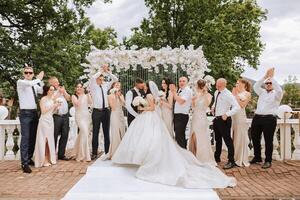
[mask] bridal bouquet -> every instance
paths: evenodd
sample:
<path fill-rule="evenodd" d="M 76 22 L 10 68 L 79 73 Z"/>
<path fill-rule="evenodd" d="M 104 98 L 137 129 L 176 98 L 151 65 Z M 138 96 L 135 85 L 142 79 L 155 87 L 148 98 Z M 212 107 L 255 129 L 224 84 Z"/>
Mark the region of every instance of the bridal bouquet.
<path fill-rule="evenodd" d="M 138 96 L 134 98 L 133 103 L 132 101 L 133 106 L 139 106 L 143 107 L 147 106 L 147 101 L 141 97 L 139 96 Z"/>
<path fill-rule="evenodd" d="M 160 90 L 158 94 L 158 95 L 160 98 L 164 98 L 166 96 L 164 92 L 161 90 Z"/>
<path fill-rule="evenodd" d="M 62 104 L 63 103 L 63 99 L 62 98 L 58 98 L 54 101 L 57 103 Z"/>

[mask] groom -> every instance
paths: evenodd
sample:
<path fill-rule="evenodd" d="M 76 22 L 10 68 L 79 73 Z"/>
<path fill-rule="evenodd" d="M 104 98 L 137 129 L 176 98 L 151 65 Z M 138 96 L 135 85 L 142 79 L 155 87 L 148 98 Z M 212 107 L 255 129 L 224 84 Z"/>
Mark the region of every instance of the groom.
<path fill-rule="evenodd" d="M 143 88 L 144 90 L 144 82 L 142 79 L 138 78 L 135 80 L 135 84 L 134 88 L 133 88 L 126 93 L 126 108 L 128 112 L 127 120 L 128 124 L 128 128 L 129 127 L 132 121 L 136 118 L 138 114 L 137 110 L 138 111 L 137 107 L 133 106 L 133 104 L 132 103 L 135 97 L 140 96 L 144 97 L 145 95 Z"/>

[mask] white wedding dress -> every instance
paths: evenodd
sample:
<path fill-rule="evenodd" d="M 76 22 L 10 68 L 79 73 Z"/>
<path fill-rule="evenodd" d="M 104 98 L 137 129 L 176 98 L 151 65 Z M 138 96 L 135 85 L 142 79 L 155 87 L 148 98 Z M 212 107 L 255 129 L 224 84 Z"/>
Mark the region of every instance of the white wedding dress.
<path fill-rule="evenodd" d="M 236 185 L 236 181 L 234 178 L 226 176 L 222 171 L 215 167 L 210 165 L 200 163 L 192 153 L 178 146 L 171 137 L 165 124 L 159 115 L 157 111 L 149 111 L 139 114 L 131 124 L 121 142 L 112 159 L 113 163 L 118 164 L 131 164 L 138 165 L 139 167 L 136 173 L 136 177 L 143 180 L 153 182 L 169 185 L 174 185 L 186 188 L 224 188 L 234 186 Z"/>

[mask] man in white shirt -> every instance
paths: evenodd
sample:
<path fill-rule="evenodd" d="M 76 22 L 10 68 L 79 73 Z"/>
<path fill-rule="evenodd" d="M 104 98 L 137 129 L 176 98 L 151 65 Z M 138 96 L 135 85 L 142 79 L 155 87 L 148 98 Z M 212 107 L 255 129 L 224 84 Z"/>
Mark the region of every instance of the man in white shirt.
<path fill-rule="evenodd" d="M 253 143 L 254 151 L 254 158 L 249 162 L 252 164 L 262 162 L 261 153 L 261 141 L 262 131 L 264 136 L 265 142 L 265 161 L 261 168 L 265 169 L 271 167 L 273 148 L 273 141 L 274 133 L 276 129 L 277 121 L 275 114 L 280 104 L 283 94 L 283 92 L 279 84 L 273 79 L 274 75 L 274 68 L 270 68 L 267 72 L 265 76 L 254 84 L 254 89 L 255 93 L 259 96 L 257 104 L 257 108 L 255 112 L 255 115 L 252 121 L 251 130 L 251 135 Z M 264 89 L 262 88 L 262 84 L 264 84 Z"/>
<path fill-rule="evenodd" d="M 37 93 L 42 94 L 43 90 L 40 84 L 42 79 L 43 79 L 44 73 L 43 71 L 37 75 L 35 80 L 32 80 L 34 76 L 33 68 L 26 65 L 23 72 L 24 79 L 17 80 L 17 91 L 19 99 L 20 113 L 19 117 L 21 126 L 21 138 L 20 149 L 22 168 L 24 173 L 31 173 L 31 169 L 30 169 L 29 165 L 34 165 L 32 158 L 34 152 L 38 122 L 38 114 L 37 110 L 38 104 Z"/>
<path fill-rule="evenodd" d="M 191 106 L 192 96 L 192 92 L 190 88 L 188 86 L 188 81 L 187 77 L 180 77 L 179 82 L 179 89 L 177 93 L 175 85 L 170 85 L 170 90 L 173 94 L 175 103 L 174 108 L 174 125 L 175 139 L 179 145 L 183 148 L 187 149 L 187 142 L 185 133 L 187 124 L 189 119 L 189 113 Z"/>
<path fill-rule="evenodd" d="M 111 86 L 114 82 L 118 81 L 118 78 L 111 73 L 110 69 L 108 64 L 104 64 L 100 70 L 95 74 L 91 77 L 89 86 L 91 95 L 93 100 L 93 104 L 92 119 L 93 126 L 92 149 L 92 154 L 91 158 L 94 160 L 98 157 L 99 135 L 99 131 L 102 122 L 102 128 L 104 136 L 104 145 L 105 153 L 107 154 L 109 150 L 110 142 L 109 134 L 110 124 L 110 113 L 108 107 L 108 92 Z M 109 76 L 110 82 L 105 82 L 104 80 L 105 76 Z"/>
<path fill-rule="evenodd" d="M 58 151 L 57 149 L 58 155 L 58 159 L 67 161 L 70 159 L 65 156 L 65 152 L 68 140 L 69 130 L 69 110 L 67 101 L 70 101 L 70 96 L 65 89 L 65 87 L 60 85 L 60 83 L 57 78 L 58 77 L 50 77 L 48 81 L 50 85 L 54 87 L 56 90 L 54 94 L 55 98 L 59 98 L 62 102 L 55 113 L 53 114 L 54 122 L 54 133 L 55 147 L 57 147 L 58 137 L 60 134 L 60 137 L 58 145 Z"/>
<path fill-rule="evenodd" d="M 144 98 L 144 92 L 143 90 L 144 86 L 144 82 L 142 79 L 138 78 L 135 81 L 135 87 L 130 90 L 126 93 L 126 101 L 125 99 L 126 104 L 127 105 L 125 105 L 128 112 L 127 120 L 128 126 L 129 127 L 132 121 L 137 117 L 138 113 L 138 109 L 137 107 L 132 105 L 132 101 L 133 101 L 135 97 L 140 96 Z"/>
<path fill-rule="evenodd" d="M 234 149 L 233 142 L 231 136 L 231 129 L 232 121 L 231 116 L 235 114 L 240 108 L 240 107 L 234 96 L 232 94 L 226 87 L 227 83 L 226 79 L 222 78 L 217 80 L 216 86 L 217 90 L 216 90 L 214 95 L 215 99 L 214 103 L 212 107 L 212 110 L 215 116 L 213 123 L 213 128 L 215 135 L 216 147 L 215 154 L 215 158 L 216 162 L 221 162 L 220 158 L 222 149 L 222 137 L 228 149 L 228 163 L 224 167 L 224 169 L 228 169 L 232 168 L 236 166 L 234 158 Z"/>

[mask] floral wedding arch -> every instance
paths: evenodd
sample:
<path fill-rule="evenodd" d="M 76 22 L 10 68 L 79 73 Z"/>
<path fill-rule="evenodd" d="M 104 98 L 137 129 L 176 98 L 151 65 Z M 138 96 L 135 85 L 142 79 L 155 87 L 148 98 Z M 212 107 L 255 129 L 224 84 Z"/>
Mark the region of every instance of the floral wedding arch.
<path fill-rule="evenodd" d="M 108 64 L 119 73 L 123 70 L 126 71 L 130 69 L 137 70 L 137 67 L 140 66 L 145 69 L 151 72 L 159 73 L 161 67 L 167 72 L 171 67 L 173 73 L 176 73 L 178 68 L 180 68 L 186 72 L 192 86 L 198 79 L 205 79 L 210 86 L 215 83 L 214 79 L 210 76 L 206 74 L 211 70 L 208 68 L 209 64 L 204 55 L 201 47 L 194 49 L 194 45 L 191 45 L 186 48 L 183 45 L 178 48 L 165 47 L 158 50 L 154 50 L 151 48 L 144 48 L 137 50 L 137 46 L 133 46 L 128 50 L 123 46 L 111 48 L 104 50 L 100 50 L 94 47 L 90 53 L 87 57 L 88 64 L 85 63 L 81 65 L 86 68 L 84 71 L 86 74 L 79 78 L 83 79 L 88 78 L 88 75 L 94 74 L 100 68 L 101 64 L 106 63 Z"/>

